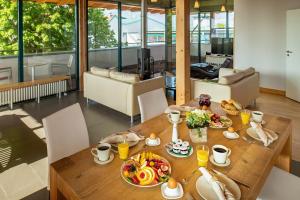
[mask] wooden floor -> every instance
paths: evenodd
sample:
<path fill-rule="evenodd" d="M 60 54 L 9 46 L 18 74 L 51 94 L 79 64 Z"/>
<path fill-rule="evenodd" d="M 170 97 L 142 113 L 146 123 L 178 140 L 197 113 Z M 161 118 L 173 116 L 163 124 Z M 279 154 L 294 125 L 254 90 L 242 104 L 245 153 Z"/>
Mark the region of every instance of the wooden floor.
<path fill-rule="evenodd" d="M 300 103 L 292 100 L 288 98 L 281 96 L 263 93 L 262 93 L 260 97 L 257 100 L 257 104 L 255 109 L 261 110 L 263 112 L 284 117 L 289 118 L 293 120 L 293 129 L 292 150 L 292 154 L 293 160 L 300 161 Z"/>

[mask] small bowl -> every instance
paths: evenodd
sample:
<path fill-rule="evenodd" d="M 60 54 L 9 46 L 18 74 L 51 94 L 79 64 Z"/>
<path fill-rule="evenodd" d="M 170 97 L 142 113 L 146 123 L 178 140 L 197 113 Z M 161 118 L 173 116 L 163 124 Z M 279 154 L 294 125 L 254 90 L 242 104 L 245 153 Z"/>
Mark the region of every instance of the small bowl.
<path fill-rule="evenodd" d="M 178 188 L 178 184 L 177 182 L 177 187 L 172 189 L 167 186 L 166 187 L 164 191 L 164 193 L 168 196 L 174 197 L 179 195 L 180 193 L 179 186 Z"/>
<path fill-rule="evenodd" d="M 171 189 L 167 187 L 167 183 L 163 183 L 161 186 L 161 191 L 163 198 L 168 199 L 181 199 L 183 196 L 184 192 L 181 184 L 179 183 L 177 183 L 177 188 L 173 189 Z"/>

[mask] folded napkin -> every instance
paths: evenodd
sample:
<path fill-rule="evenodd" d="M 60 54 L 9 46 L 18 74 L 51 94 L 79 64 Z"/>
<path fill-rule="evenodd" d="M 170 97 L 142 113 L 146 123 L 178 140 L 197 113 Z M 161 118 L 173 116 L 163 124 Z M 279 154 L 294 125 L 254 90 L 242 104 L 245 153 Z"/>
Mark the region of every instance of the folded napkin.
<path fill-rule="evenodd" d="M 261 125 L 261 124 L 256 123 L 254 122 L 250 122 L 251 127 L 254 129 L 261 140 L 263 142 L 264 146 L 268 146 L 271 142 L 272 141 L 269 141 L 267 134 L 266 134 Z"/>
<path fill-rule="evenodd" d="M 212 187 L 217 196 L 219 200 L 233 200 L 235 199 L 233 194 L 227 189 L 225 184 L 215 179 L 204 167 L 200 167 L 199 169 L 203 175 L 204 177 Z"/>
<path fill-rule="evenodd" d="M 165 113 L 170 113 L 170 112 L 175 110 L 177 111 L 186 112 L 191 111 L 195 109 L 195 107 L 186 106 L 170 105 L 165 111 Z"/>
<path fill-rule="evenodd" d="M 146 138 L 143 136 L 135 134 L 137 133 L 131 132 L 126 133 L 128 134 L 121 134 L 119 133 L 113 134 L 101 140 L 99 143 L 111 143 L 109 144 L 119 143 L 123 142 L 125 140 L 128 142 L 133 142 L 143 140 Z"/>

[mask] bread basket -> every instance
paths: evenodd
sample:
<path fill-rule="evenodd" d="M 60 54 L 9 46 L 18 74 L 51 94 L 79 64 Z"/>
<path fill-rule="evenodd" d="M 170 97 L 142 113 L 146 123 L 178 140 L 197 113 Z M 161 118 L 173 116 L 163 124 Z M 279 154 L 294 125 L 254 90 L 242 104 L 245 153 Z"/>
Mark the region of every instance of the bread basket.
<path fill-rule="evenodd" d="M 227 114 L 232 115 L 236 115 L 234 116 L 239 115 L 240 111 L 238 110 L 231 110 L 225 109 L 223 105 L 221 105 L 222 108 Z"/>

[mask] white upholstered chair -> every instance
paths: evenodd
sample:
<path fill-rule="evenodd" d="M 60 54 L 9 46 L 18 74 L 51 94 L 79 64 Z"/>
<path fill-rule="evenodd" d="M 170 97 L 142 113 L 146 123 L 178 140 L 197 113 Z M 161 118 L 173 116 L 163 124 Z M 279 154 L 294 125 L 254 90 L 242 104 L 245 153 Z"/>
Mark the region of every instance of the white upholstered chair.
<path fill-rule="evenodd" d="M 47 145 L 48 158 L 49 164 L 80 151 L 84 149 L 89 147 L 89 141 L 88 132 L 85 120 L 79 104 L 76 103 L 53 114 L 43 119 L 43 124 L 45 132 Z"/>
<path fill-rule="evenodd" d="M 300 178 L 294 175 L 280 169 L 276 167 L 273 167 L 270 174 L 267 179 L 257 200 L 281 200 L 285 199 L 288 200 L 295 200 L 299 199 L 300 189 Z"/>
<path fill-rule="evenodd" d="M 141 116 L 141 121 L 143 122 L 149 119 L 159 115 L 163 113 L 168 106 L 168 104 L 163 88 L 160 88 L 155 90 L 139 95 L 138 98 L 139 105 Z"/>

